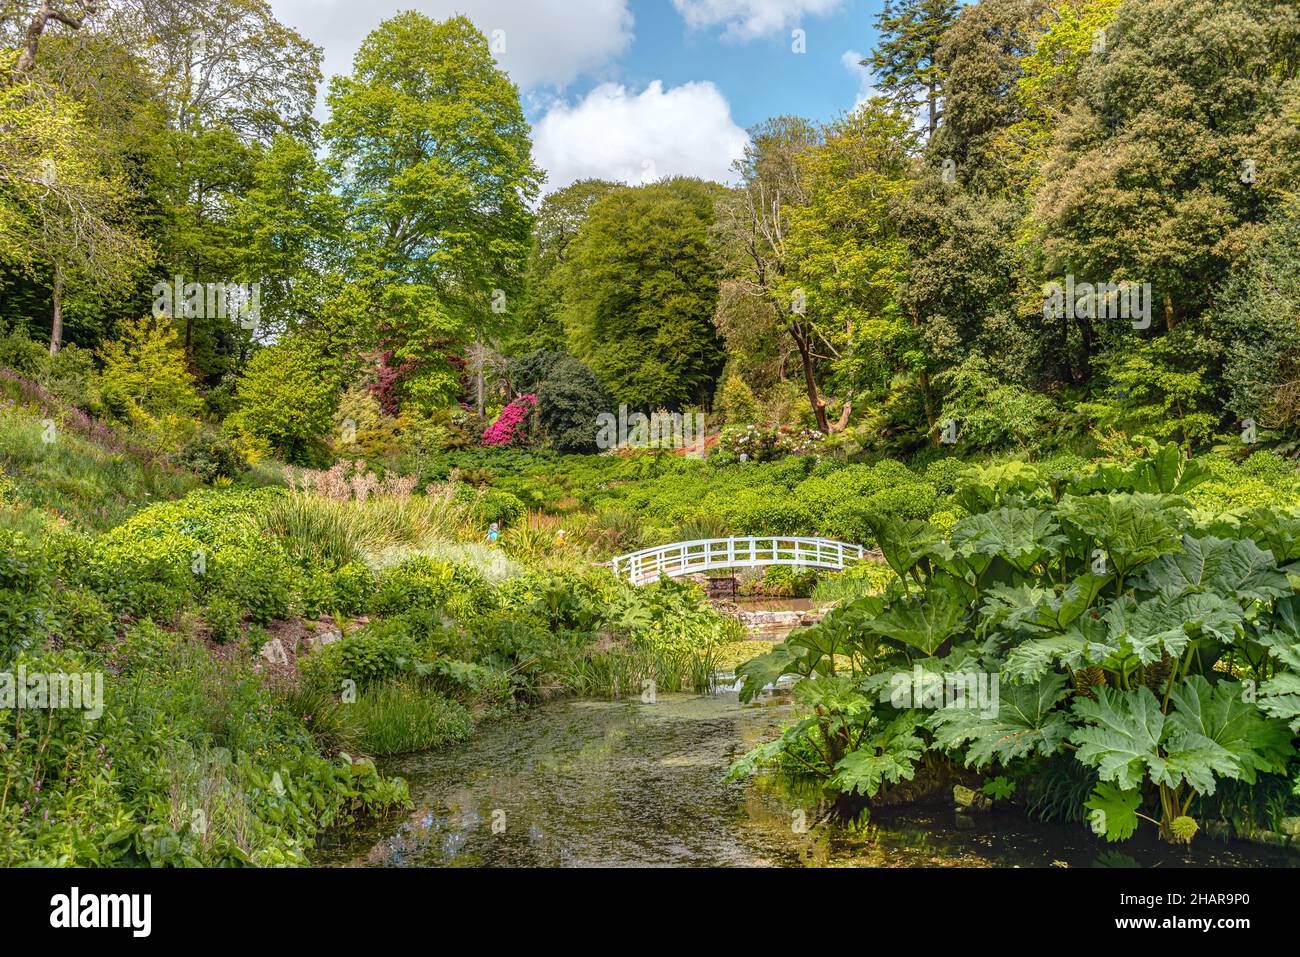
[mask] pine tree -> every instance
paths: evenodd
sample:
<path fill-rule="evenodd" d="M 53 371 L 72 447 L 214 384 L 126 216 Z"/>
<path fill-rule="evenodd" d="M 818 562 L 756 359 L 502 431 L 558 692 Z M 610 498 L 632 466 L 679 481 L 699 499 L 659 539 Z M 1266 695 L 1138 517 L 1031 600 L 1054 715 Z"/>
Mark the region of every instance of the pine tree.
<path fill-rule="evenodd" d="M 944 33 L 956 20 L 959 6 L 958 0 L 903 0 L 896 6 L 888 3 L 878 16 L 876 24 L 881 40 L 870 58 L 861 62 L 875 71 L 881 91 L 912 112 L 925 106 L 928 118 L 928 134 L 933 135 L 939 123 L 943 75 L 938 60 L 939 47 Z"/>

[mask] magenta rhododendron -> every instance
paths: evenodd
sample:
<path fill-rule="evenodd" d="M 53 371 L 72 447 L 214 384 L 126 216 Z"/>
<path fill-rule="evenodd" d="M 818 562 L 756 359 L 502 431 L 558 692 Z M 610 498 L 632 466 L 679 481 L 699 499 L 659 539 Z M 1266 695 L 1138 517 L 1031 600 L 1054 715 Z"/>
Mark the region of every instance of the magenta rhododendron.
<path fill-rule="evenodd" d="M 504 408 L 496 421 L 483 432 L 481 445 L 485 447 L 495 447 L 521 444 L 527 439 L 529 419 L 537 407 L 537 398 L 535 394 L 521 395 Z"/>

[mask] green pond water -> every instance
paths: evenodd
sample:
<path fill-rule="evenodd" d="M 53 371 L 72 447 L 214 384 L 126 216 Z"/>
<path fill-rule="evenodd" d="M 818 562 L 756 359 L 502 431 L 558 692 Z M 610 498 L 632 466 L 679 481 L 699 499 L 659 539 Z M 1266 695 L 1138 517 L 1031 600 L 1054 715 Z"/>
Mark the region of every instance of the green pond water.
<path fill-rule="evenodd" d="M 1189 849 L 1133 840 L 1117 855 L 1080 826 L 1037 824 L 1016 812 L 962 815 L 947 807 L 874 814 L 869 825 L 848 828 L 817 821 L 817 800 L 773 776 L 743 783 L 725 782 L 724 775 L 733 759 L 778 733 L 791 708 L 779 692 L 754 705 L 741 705 L 734 691 L 706 695 L 662 695 L 655 703 L 569 700 L 551 703 L 513 719 L 480 728 L 467 744 L 382 761 L 383 771 L 407 778 L 416 809 L 404 818 L 351 831 L 319 858 L 321 864 L 388 867 L 769 866 L 977 867 L 982 866 L 1295 866 L 1300 854 L 1249 844 L 1200 839 Z"/>

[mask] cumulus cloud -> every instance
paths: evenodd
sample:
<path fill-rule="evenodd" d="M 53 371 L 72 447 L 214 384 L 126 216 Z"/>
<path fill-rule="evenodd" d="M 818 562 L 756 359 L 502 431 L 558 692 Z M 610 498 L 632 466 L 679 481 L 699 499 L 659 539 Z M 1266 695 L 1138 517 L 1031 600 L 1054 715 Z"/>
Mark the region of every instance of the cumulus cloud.
<path fill-rule="evenodd" d="M 741 156 L 749 137 L 732 119 L 729 102 L 712 83 L 699 82 L 666 89 L 661 81 L 653 81 L 640 94 L 612 82 L 597 87 L 576 104 L 556 102 L 534 128 L 535 160 L 548 172 L 547 191 L 554 191 L 583 178 L 600 178 L 640 185 L 675 175 L 694 176 L 726 183 L 731 178 L 731 164 Z"/>
<path fill-rule="evenodd" d="M 399 11 L 413 8 L 439 21 L 462 12 L 490 39 L 497 30 L 497 61 L 523 90 L 538 86 L 564 87 L 584 75 L 594 75 L 629 50 L 633 39 L 634 19 L 626 0 L 413 0 L 270 0 L 277 17 L 326 49 L 325 76 L 350 72 L 351 59 L 366 34 Z"/>
<path fill-rule="evenodd" d="M 700 29 L 724 26 L 724 36 L 740 41 L 745 41 L 776 34 L 798 25 L 806 17 L 822 16 L 840 10 L 844 0 L 672 0 L 675 7 L 690 27 Z"/>
<path fill-rule="evenodd" d="M 856 50 L 851 49 L 844 52 L 841 57 L 841 62 L 845 69 L 856 78 L 858 85 L 858 91 L 854 106 L 855 110 L 878 92 L 875 86 L 875 75 L 869 67 L 862 65 L 864 55 Z"/>

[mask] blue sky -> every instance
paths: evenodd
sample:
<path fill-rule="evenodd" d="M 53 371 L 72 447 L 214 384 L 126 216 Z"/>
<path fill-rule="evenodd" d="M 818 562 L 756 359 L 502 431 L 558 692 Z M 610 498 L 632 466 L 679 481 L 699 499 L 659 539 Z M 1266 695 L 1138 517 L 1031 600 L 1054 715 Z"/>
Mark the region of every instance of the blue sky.
<path fill-rule="evenodd" d="M 805 15 L 794 21 L 806 32 L 806 54 L 792 53 L 791 27 L 749 40 L 728 35 L 725 27 L 690 27 L 668 0 L 633 0 L 631 8 L 636 20 L 636 36 L 631 50 L 620 63 L 626 82 L 640 88 L 657 78 L 672 86 L 698 80 L 712 81 L 729 101 L 736 123 L 745 128 L 774 115 L 793 114 L 826 120 L 856 104 L 860 82 L 842 63 L 844 53 L 853 49 L 866 55 L 875 44 L 874 19 L 884 0 L 854 0 L 840 4 L 839 11 L 819 16 Z"/>
<path fill-rule="evenodd" d="M 270 0 L 279 18 L 325 49 L 325 75 L 347 72 L 359 43 L 370 30 L 401 9 L 414 9 L 439 19 L 463 12 L 496 44 L 498 62 L 518 84 L 534 132 L 535 158 L 548 174 L 547 189 L 556 189 L 586 175 L 639 183 L 673 175 L 692 175 L 727 181 L 731 164 L 744 148 L 746 129 L 770 116 L 792 113 L 826 121 L 853 107 L 870 88 L 870 76 L 856 62 L 875 45 L 874 19 L 884 0 Z M 795 30 L 802 30 L 804 52 L 795 52 Z"/>

